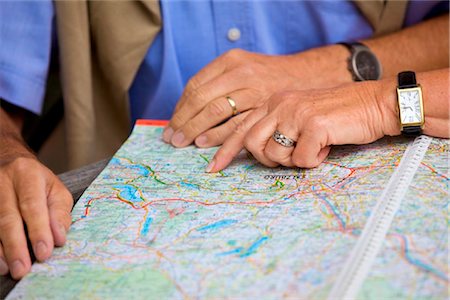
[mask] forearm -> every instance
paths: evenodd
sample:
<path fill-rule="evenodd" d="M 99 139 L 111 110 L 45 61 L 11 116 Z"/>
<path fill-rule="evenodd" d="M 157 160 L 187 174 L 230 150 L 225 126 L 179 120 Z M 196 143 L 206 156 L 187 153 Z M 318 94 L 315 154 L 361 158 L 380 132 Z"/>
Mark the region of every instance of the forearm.
<path fill-rule="evenodd" d="M 425 121 L 423 129 L 424 134 L 436 137 L 445 138 L 450 138 L 450 113 L 449 76 L 449 68 L 445 69 L 416 73 L 416 78 L 422 89 L 424 109 L 424 115 Z M 399 110 L 397 102 L 396 89 L 397 83 L 396 78 L 390 78 L 378 82 L 375 88 L 378 100 L 382 104 L 381 108 L 384 112 L 385 133 L 392 136 L 400 134 Z"/>
<path fill-rule="evenodd" d="M 448 14 L 421 23 L 388 35 L 361 41 L 377 55 L 383 70 L 382 78 L 396 76 L 400 71 L 411 70 L 420 72 L 449 67 L 449 28 L 449 18 Z M 348 65 L 347 60 L 351 54 L 343 45 L 331 45 L 323 47 L 311 49 L 294 55 L 287 56 L 286 72 L 308 83 L 304 88 L 326 88 L 352 82 L 351 72 L 347 69 Z"/>
<path fill-rule="evenodd" d="M 430 71 L 449 67 L 449 15 L 447 14 L 404 29 L 395 33 L 380 37 L 363 41 L 375 54 L 380 61 L 383 68 L 383 78 L 395 76 L 401 71 L 410 70 L 417 72 Z"/>

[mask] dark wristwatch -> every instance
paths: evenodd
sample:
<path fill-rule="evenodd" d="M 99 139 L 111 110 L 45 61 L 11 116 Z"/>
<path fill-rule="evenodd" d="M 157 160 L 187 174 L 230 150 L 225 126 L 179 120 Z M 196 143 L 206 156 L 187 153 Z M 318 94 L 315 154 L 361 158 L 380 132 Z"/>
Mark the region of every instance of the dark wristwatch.
<path fill-rule="evenodd" d="M 363 44 L 358 42 L 348 43 L 343 42 L 338 44 L 340 44 L 348 48 L 351 53 L 350 57 L 348 59 L 348 68 L 352 75 L 354 81 L 377 80 L 381 78 L 382 74 L 382 69 L 381 65 L 379 61 L 375 55 L 368 47 Z"/>
<path fill-rule="evenodd" d="M 424 123 L 424 114 L 422 92 L 421 86 L 417 84 L 416 80 L 415 73 L 411 71 L 406 71 L 398 74 L 397 100 L 398 100 L 399 114 L 402 135 L 407 136 L 417 136 L 421 134 Z"/>

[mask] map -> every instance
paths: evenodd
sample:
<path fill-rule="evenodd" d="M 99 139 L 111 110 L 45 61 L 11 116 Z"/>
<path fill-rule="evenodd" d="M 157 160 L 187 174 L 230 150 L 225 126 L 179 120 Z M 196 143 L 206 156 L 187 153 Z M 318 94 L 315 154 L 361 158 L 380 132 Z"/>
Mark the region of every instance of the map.
<path fill-rule="evenodd" d="M 349 254 L 356 243 L 373 208 L 411 141 L 403 138 L 386 138 L 369 145 L 335 147 L 326 161 L 316 169 L 265 168 L 244 151 L 228 168 L 217 174 L 207 174 L 204 170 L 217 149 L 200 149 L 193 147 L 175 149 L 161 141 L 162 127 L 148 126 L 141 122 L 104 170 L 82 196 L 72 212 L 73 223 L 65 246 L 56 250 L 51 258 L 43 263 L 35 263 L 30 274 L 20 281 L 8 298 L 36 298 L 40 299 L 59 298 L 63 295 L 65 299 L 86 298 L 207 299 L 216 298 L 277 299 L 281 298 L 326 299 Z M 360 298 L 373 299 L 383 296 L 397 299 L 423 298 L 443 299 L 448 297 L 449 272 L 448 267 L 448 205 L 449 199 L 448 140 L 434 139 L 417 172 L 372 269 L 359 294 Z"/>

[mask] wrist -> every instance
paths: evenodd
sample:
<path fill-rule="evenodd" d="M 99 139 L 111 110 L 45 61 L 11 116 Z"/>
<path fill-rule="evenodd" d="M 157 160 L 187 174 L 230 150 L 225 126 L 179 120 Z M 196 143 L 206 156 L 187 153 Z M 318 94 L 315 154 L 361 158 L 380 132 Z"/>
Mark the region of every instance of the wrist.
<path fill-rule="evenodd" d="M 379 107 L 380 113 L 382 117 L 383 127 L 382 126 L 384 135 L 392 136 L 396 136 L 401 134 L 400 128 L 399 115 L 399 110 L 398 106 L 396 89 L 397 87 L 397 82 L 395 78 L 392 77 L 390 78 L 374 82 L 375 88 L 375 97 Z"/>
<path fill-rule="evenodd" d="M 20 130 L 16 125 L 14 121 L 7 112 L 0 108 L 0 117 L 1 122 L 0 131 L 0 167 L 13 161 L 17 158 L 23 157 L 30 158 L 36 158 L 31 149 L 27 145 L 23 139 L 21 135 Z"/>

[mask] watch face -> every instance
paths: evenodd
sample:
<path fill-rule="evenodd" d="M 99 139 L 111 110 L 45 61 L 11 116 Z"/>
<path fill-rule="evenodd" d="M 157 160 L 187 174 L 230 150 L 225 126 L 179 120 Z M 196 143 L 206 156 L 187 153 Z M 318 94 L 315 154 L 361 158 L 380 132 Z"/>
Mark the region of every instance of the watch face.
<path fill-rule="evenodd" d="M 380 65 L 377 59 L 370 51 L 366 50 L 361 50 L 356 53 L 355 58 L 355 68 L 361 80 L 378 80 L 381 76 L 381 70 Z"/>
<path fill-rule="evenodd" d="M 422 111 L 420 89 L 407 89 L 403 91 L 399 89 L 399 102 L 400 116 L 402 124 L 417 123 L 422 123 Z"/>

